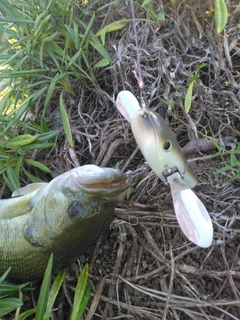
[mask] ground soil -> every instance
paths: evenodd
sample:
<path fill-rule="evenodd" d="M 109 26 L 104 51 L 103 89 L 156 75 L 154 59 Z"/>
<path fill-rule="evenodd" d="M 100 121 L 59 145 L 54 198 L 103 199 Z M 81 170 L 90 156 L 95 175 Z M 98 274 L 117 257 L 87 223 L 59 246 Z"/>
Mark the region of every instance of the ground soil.
<path fill-rule="evenodd" d="M 173 208 L 169 187 L 156 177 L 149 167 L 140 175 L 135 178 L 129 200 L 124 197 L 116 208 L 114 222 L 82 259 L 89 262 L 90 271 L 91 297 L 83 319 L 164 319 L 197 320 L 240 319 L 240 262 L 239 255 L 240 223 L 238 215 L 240 204 L 239 179 L 229 180 L 236 172 L 231 170 L 217 175 L 216 170 L 230 165 L 230 150 L 236 151 L 240 136 L 240 6 L 238 0 L 228 1 L 229 19 L 225 32 L 217 34 L 214 27 L 213 1 L 177 1 L 174 8 L 168 0 L 151 2 L 157 12 L 164 10 L 165 20 L 157 24 L 149 21 L 149 16 L 143 8 L 136 6 L 136 16 L 147 20 L 137 21 L 141 64 L 144 83 L 144 98 L 148 107 L 154 109 L 166 120 L 182 148 L 190 141 L 194 141 L 193 146 L 184 153 L 194 169 L 199 181 L 194 191 L 207 208 L 214 225 L 214 241 L 208 249 L 200 248 L 189 241 L 180 230 Z M 116 109 L 116 96 L 122 90 L 130 90 L 139 100 L 139 88 L 133 73 L 137 68 L 132 23 L 121 30 L 106 35 L 106 47 L 114 61 L 109 67 L 95 70 L 95 84 L 73 79 L 72 85 L 76 95 L 67 97 L 65 101 L 72 129 L 75 144 L 74 148 L 70 148 L 64 135 L 58 110 L 53 99 L 48 110 L 48 119 L 54 119 L 54 129 L 60 130 L 56 147 L 44 156 L 43 162 L 51 168 L 63 172 L 77 166 L 90 163 L 105 167 L 115 167 L 117 162 L 123 171 L 144 167 L 145 160 L 138 148 L 132 134 L 130 125 Z M 84 264 L 78 261 L 69 268 L 54 314 L 53 319 L 68 319 L 77 278 Z M 104 14 L 96 17 L 96 31 L 107 24 L 120 19 L 130 18 L 129 3 L 122 2 L 108 8 Z M 189 81 L 200 64 L 206 64 L 200 71 L 193 92 L 193 100 L 189 115 L 184 110 L 184 102 Z M 218 153 L 217 147 L 198 148 L 201 138 L 213 139 L 224 151 Z M 93 64 L 99 59 L 98 53 L 91 52 Z"/>

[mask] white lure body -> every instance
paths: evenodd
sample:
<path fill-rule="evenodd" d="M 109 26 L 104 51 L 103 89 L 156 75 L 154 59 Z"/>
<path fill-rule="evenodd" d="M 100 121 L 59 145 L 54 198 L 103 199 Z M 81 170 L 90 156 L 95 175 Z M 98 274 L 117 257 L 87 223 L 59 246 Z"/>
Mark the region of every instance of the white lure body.
<path fill-rule="evenodd" d="M 183 232 L 189 240 L 201 247 L 205 248 L 211 245 L 213 237 L 213 229 L 211 220 L 207 211 L 203 204 L 191 189 L 197 184 L 197 178 L 192 169 L 187 162 L 176 139 L 164 119 L 154 111 L 147 108 L 141 108 L 135 96 L 130 91 L 121 91 L 118 95 L 116 103 L 118 109 L 121 113 L 131 124 L 132 131 L 138 145 L 145 158 L 154 172 L 161 180 L 170 184 L 174 208 L 178 222 Z"/>

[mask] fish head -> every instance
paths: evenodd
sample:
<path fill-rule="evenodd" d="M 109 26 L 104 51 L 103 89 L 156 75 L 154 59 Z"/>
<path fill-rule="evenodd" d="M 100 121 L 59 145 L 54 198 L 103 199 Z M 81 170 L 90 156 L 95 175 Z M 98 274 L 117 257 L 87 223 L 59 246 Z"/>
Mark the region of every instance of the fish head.
<path fill-rule="evenodd" d="M 40 251 L 47 252 L 45 251 L 53 252 L 58 258 L 58 265 L 61 266 L 73 260 L 77 257 L 96 241 L 100 235 L 110 224 L 114 216 L 114 209 L 118 201 L 118 196 L 131 185 L 131 177 L 123 173 L 119 170 L 108 168 L 100 168 L 94 165 L 88 165 L 73 169 L 55 178 L 47 185 L 41 188 L 32 201 L 32 211 L 26 224 L 25 231 L 25 239 L 34 246 L 38 246 Z"/>
<path fill-rule="evenodd" d="M 133 134 L 140 149 L 150 166 L 155 173 L 162 181 L 166 182 L 165 176 L 170 172 L 178 171 L 187 185 L 191 188 L 197 184 L 197 179 L 193 171 L 187 162 L 175 137 L 167 124 L 159 114 L 150 109 L 138 109 L 135 113 L 131 120 L 131 126 Z"/>

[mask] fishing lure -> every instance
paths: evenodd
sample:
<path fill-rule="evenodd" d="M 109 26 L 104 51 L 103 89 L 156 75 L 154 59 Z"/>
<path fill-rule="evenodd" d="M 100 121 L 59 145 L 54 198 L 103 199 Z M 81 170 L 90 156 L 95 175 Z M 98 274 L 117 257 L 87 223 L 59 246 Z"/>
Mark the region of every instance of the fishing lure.
<path fill-rule="evenodd" d="M 146 107 L 141 108 L 138 101 L 132 93 L 128 91 L 121 91 L 118 95 L 116 102 L 117 108 L 121 113 L 131 124 L 132 132 L 139 147 L 145 158 L 156 175 L 164 182 L 169 184 L 172 194 L 173 204 L 178 222 L 185 236 L 194 243 L 201 247 L 205 248 L 211 245 L 213 237 L 213 228 L 211 220 L 206 209 L 200 200 L 191 189 L 198 183 L 197 178 L 192 169 L 187 162 L 175 137 L 167 124 L 161 116 L 154 111 Z"/>

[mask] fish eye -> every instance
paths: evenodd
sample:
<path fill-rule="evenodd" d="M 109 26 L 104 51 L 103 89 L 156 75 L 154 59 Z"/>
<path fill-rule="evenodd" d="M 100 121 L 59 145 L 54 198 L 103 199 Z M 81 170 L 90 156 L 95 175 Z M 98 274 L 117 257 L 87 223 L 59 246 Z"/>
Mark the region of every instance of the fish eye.
<path fill-rule="evenodd" d="M 73 202 L 75 203 L 72 203 L 69 207 L 67 211 L 68 214 L 71 219 L 78 218 L 84 215 L 84 209 L 82 205 L 78 202 Z"/>
<path fill-rule="evenodd" d="M 167 152 L 171 150 L 172 145 L 171 141 L 167 140 L 164 142 L 163 149 L 163 150 Z"/>

